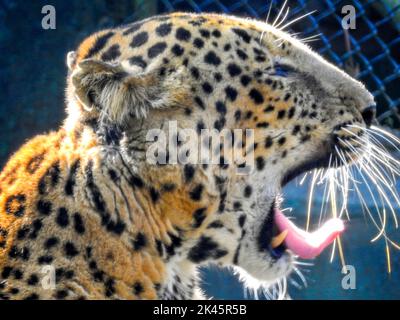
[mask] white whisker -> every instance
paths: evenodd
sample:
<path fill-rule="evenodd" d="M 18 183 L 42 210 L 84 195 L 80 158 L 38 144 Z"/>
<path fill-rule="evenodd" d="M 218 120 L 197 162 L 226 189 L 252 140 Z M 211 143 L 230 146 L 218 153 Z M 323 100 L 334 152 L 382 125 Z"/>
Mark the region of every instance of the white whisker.
<path fill-rule="evenodd" d="M 280 22 L 275 25 L 274 27 L 280 30 L 284 30 L 280 28 L 280 26 L 286 19 L 290 11 L 290 10 L 289 6 L 286 10 L 286 12 Z"/>
<path fill-rule="evenodd" d="M 397 144 L 400 144 L 400 140 L 395 136 L 377 127 L 372 127 L 375 129 L 373 130 L 354 125 L 352 126 L 359 129 L 363 129 L 368 132 L 371 132 L 377 135 L 386 141 L 391 145 L 398 151 L 400 151 L 400 148 L 393 143 L 394 140 Z M 391 140 L 387 137 L 389 137 L 393 140 Z"/>
<path fill-rule="evenodd" d="M 294 264 L 296 265 L 307 266 L 314 266 L 314 263 L 306 262 L 304 262 L 296 260 L 295 262 L 294 260 Z"/>
<path fill-rule="evenodd" d="M 306 227 L 306 231 L 310 230 L 309 229 L 311 216 L 311 211 L 313 198 L 314 190 L 316 183 L 317 180 L 319 176 L 319 171 L 314 171 L 310 187 L 308 203 L 307 210 L 307 216 Z"/>
<path fill-rule="evenodd" d="M 296 273 L 302 282 L 305 288 L 306 287 L 308 286 L 307 283 L 306 279 L 302 273 L 299 269 L 299 268 L 295 266 L 294 268 L 293 266 L 293 269 Z"/>
<path fill-rule="evenodd" d="M 365 158 L 361 158 L 357 167 L 361 176 L 364 181 L 367 188 L 372 198 L 379 218 L 382 226 L 378 226 L 369 209 L 362 196 L 357 187 L 356 188 L 358 194 L 361 201 L 362 201 L 363 205 L 368 212 L 371 219 L 380 232 L 372 239 L 375 241 L 383 235 L 384 235 L 385 239 L 387 238 L 385 233 L 386 223 L 386 209 L 383 207 L 382 211 L 382 215 L 374 195 L 365 176 L 364 176 L 363 172 L 373 181 L 378 190 L 378 194 L 381 200 L 382 207 L 385 202 L 391 210 L 395 220 L 397 226 L 397 219 L 395 214 L 391 202 L 387 198 L 386 193 L 382 189 L 379 183 L 374 178 L 373 174 L 370 174 L 371 163 L 367 163 L 369 170 L 365 170 L 366 165 Z M 342 142 L 350 148 L 352 152 L 360 155 L 358 151 L 354 149 L 352 145 L 342 140 Z M 391 191 L 393 189 L 388 189 Z"/>
<path fill-rule="evenodd" d="M 291 277 L 289 279 L 290 284 L 296 288 L 300 290 L 301 289 L 303 288 L 300 284 Z"/>
<path fill-rule="evenodd" d="M 278 29 L 283 30 L 293 24 L 307 17 L 308 16 L 309 16 L 315 13 L 317 11 L 315 10 L 313 11 L 312 11 L 299 17 L 298 17 L 287 23 L 280 28 Z"/>
<path fill-rule="evenodd" d="M 282 13 L 284 10 L 288 1 L 289 0 L 285 0 L 285 1 L 279 12 L 277 16 L 272 24 L 272 25 L 274 28 L 276 24 L 279 20 L 282 14 Z"/>
<path fill-rule="evenodd" d="M 400 145 L 400 139 L 394 135 L 387 131 L 383 130 L 376 126 L 372 126 L 371 129 L 373 131 L 377 131 L 379 132 L 385 136 L 389 137 L 390 138 L 398 144 Z"/>
<path fill-rule="evenodd" d="M 273 2 L 272 0 L 271 0 L 269 8 L 265 22 L 268 23 L 269 23 L 269 20 L 272 8 Z M 260 37 L 260 43 L 261 45 L 265 32 L 265 30 L 263 30 Z"/>

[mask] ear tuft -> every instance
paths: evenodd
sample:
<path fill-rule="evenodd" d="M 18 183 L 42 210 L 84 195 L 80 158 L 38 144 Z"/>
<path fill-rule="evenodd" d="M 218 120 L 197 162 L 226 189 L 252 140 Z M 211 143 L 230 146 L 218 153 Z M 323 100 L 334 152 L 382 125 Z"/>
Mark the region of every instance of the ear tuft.
<path fill-rule="evenodd" d="M 70 51 L 67 55 L 67 61 L 66 61 L 69 71 L 73 71 L 72 70 L 76 62 L 76 60 L 77 56 L 75 51 Z"/>
<path fill-rule="evenodd" d="M 119 126 L 133 117 L 140 118 L 146 117 L 150 109 L 157 109 L 166 107 L 177 102 L 177 97 L 181 98 L 184 93 L 184 88 L 183 73 L 180 69 L 176 69 L 168 73 L 161 76 L 159 70 L 154 70 L 143 73 L 128 71 L 119 63 L 114 64 L 92 59 L 86 59 L 81 62 L 72 74 L 72 83 L 74 87 L 76 97 L 83 105 L 86 110 L 90 112 L 98 112 L 101 120 L 111 121 Z"/>

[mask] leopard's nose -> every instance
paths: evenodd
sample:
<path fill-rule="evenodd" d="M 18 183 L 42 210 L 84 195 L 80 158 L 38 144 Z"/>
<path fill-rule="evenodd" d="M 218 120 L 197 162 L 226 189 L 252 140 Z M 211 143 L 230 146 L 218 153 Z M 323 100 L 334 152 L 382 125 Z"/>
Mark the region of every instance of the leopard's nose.
<path fill-rule="evenodd" d="M 376 105 L 371 105 L 363 110 L 361 113 L 362 116 L 365 123 L 367 127 L 370 127 L 372 123 L 375 118 L 376 114 Z"/>

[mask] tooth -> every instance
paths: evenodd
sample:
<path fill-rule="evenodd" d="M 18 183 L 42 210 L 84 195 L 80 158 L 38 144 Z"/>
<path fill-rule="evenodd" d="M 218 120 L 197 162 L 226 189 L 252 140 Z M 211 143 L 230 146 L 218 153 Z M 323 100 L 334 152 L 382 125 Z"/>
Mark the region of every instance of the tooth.
<path fill-rule="evenodd" d="M 285 230 L 278 235 L 272 238 L 271 245 L 273 249 L 277 247 L 283 243 L 288 233 L 288 230 Z"/>

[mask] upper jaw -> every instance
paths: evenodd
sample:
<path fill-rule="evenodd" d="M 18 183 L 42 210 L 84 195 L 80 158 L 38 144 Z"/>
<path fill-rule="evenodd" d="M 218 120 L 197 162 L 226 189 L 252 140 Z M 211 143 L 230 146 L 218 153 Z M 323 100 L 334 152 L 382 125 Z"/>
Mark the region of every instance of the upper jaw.
<path fill-rule="evenodd" d="M 307 172 L 320 168 L 334 168 L 339 167 L 345 164 L 344 161 L 350 161 L 349 157 L 353 157 L 355 161 L 358 157 L 354 151 L 345 153 L 340 151 L 345 151 L 345 147 L 338 138 L 341 131 L 346 127 L 348 123 L 344 123 L 336 126 L 329 135 L 327 139 L 321 143 L 320 143 L 316 153 L 309 156 L 304 161 L 300 162 L 291 168 L 282 176 L 281 183 L 281 188 L 297 177 Z M 360 144 L 353 145 L 354 149 L 359 149 L 361 154 L 364 147 Z"/>
<path fill-rule="evenodd" d="M 317 155 L 317 156 L 311 159 L 297 165 L 287 171 L 283 176 L 281 180 L 281 188 L 282 188 L 291 181 L 302 174 L 313 170 L 317 168 L 327 168 L 334 165 L 331 158 L 333 154 L 326 153 L 326 154 Z"/>
<path fill-rule="evenodd" d="M 282 188 L 291 181 L 305 173 L 319 168 L 327 168 L 336 166 L 339 163 L 335 160 L 336 158 L 336 154 L 334 146 L 330 139 L 324 143 L 321 143 L 316 153 L 308 156 L 304 160 L 299 162 L 294 166 L 285 172 L 281 180 L 281 188 Z"/>

